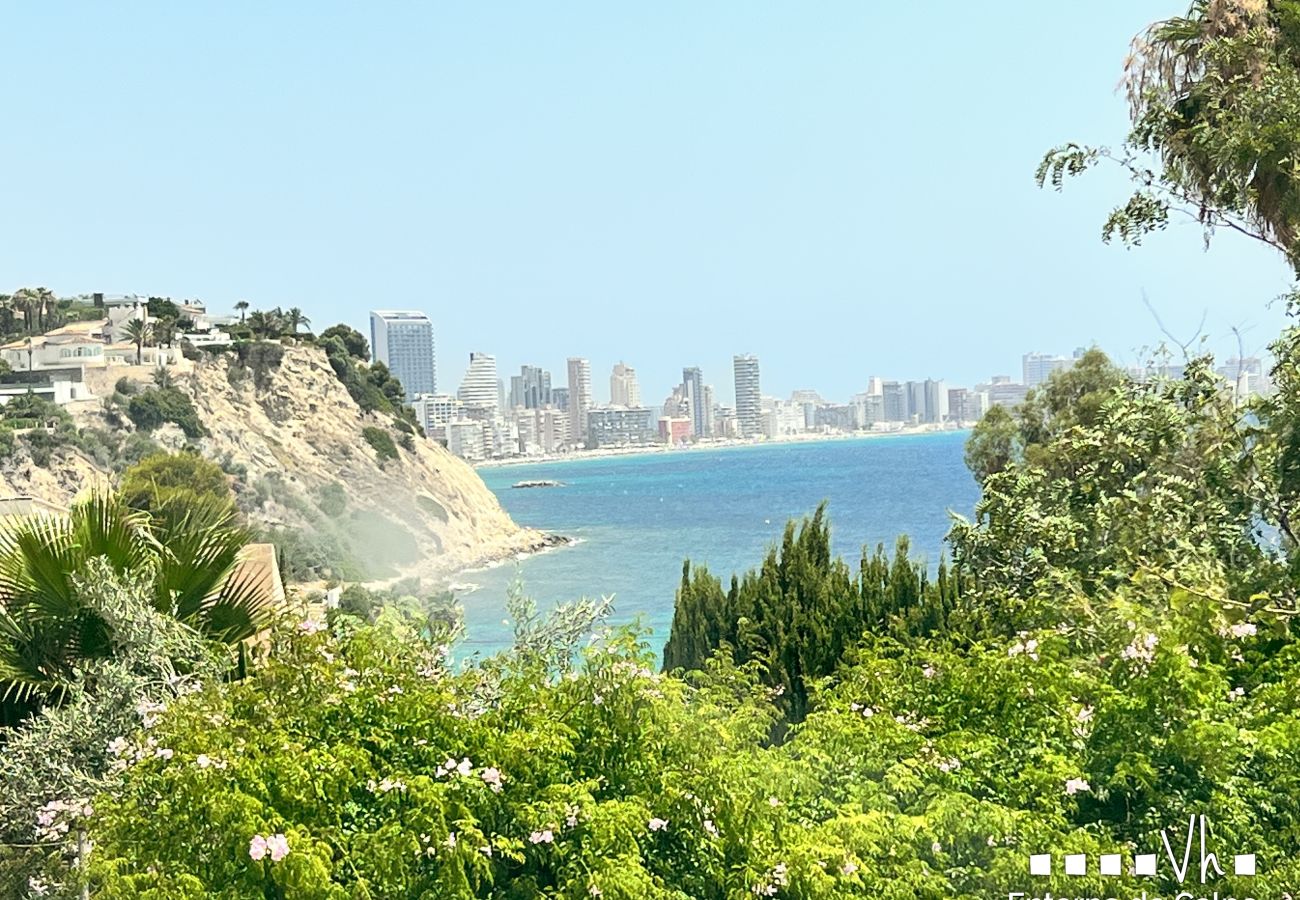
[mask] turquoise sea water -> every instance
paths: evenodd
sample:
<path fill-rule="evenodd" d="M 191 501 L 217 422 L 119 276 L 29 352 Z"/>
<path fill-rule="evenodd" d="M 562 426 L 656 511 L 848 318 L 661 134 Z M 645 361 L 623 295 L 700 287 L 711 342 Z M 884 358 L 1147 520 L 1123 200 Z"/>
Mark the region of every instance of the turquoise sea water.
<path fill-rule="evenodd" d="M 979 493 L 963 462 L 964 432 L 833 440 L 551 462 L 482 469 L 479 474 L 518 523 L 580 539 L 580 543 L 461 577 L 478 589 L 458 594 L 466 615 L 465 653 L 491 652 L 509 644 L 511 629 L 504 623 L 506 588 L 517 575 L 542 609 L 566 600 L 614 594 L 617 622 L 638 618 L 653 630 L 652 643 L 658 651 L 667 636 L 683 559 L 706 563 L 712 572 L 725 576 L 756 566 L 767 548 L 780 539 L 787 518 L 810 515 L 821 500 L 828 500 L 835 550 L 855 562 L 863 545 L 884 542 L 891 549 L 897 534 L 908 533 L 914 549 L 936 564 L 952 511 L 970 515 Z M 511 489 L 518 480 L 562 480 L 560 488 Z"/>

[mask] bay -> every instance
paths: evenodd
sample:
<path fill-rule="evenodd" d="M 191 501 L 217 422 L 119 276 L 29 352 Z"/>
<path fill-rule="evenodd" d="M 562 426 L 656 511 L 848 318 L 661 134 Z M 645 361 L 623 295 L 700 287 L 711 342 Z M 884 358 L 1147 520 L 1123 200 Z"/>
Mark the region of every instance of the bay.
<path fill-rule="evenodd" d="M 787 519 L 809 516 L 823 500 L 827 501 L 835 550 L 855 565 L 862 548 L 883 542 L 891 551 L 898 534 L 908 534 L 914 550 L 936 565 L 954 512 L 971 515 L 979 489 L 963 463 L 964 431 L 765 444 L 544 462 L 479 469 L 479 473 L 517 523 L 575 538 L 578 543 L 461 576 L 475 590 L 457 592 L 465 610 L 466 634 L 461 653 L 490 653 L 509 645 L 512 627 L 504 621 L 507 590 L 516 577 L 542 609 L 582 597 L 614 596 L 616 624 L 637 621 L 652 630 L 651 644 L 658 652 L 668 635 L 683 559 L 705 564 L 724 579 L 758 565 L 767 549 L 780 540 Z M 563 487 L 518 489 L 511 485 L 524 480 L 563 481 Z"/>

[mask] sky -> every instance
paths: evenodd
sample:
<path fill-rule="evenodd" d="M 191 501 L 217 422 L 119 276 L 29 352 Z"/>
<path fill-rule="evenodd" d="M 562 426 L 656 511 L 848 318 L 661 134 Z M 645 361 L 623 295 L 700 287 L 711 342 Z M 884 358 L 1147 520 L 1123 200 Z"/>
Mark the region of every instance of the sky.
<path fill-rule="evenodd" d="M 1133 251 L 1099 241 L 1105 213 L 1127 195 L 1119 174 L 1097 171 L 1058 194 L 1035 187 L 1032 174 L 1045 149 L 1067 141 L 1115 145 L 1126 133 L 1127 109 L 1116 89 L 1130 38 L 1149 22 L 1183 12 L 1185 0 L 1094 0 L 1088 4 L 1009 0 L 997 4 L 767 1 L 317 3 L 8 3 L 0 11 L 9 57 L 0 88 L 0 198 L 0 291 L 44 284 L 62 295 L 97 291 L 201 298 L 219 312 L 246 298 L 256 307 L 302 306 L 318 329 L 342 320 L 364 331 L 370 308 L 420 308 L 436 322 L 440 389 L 456 389 L 472 351 L 495 353 L 503 379 L 524 363 L 547 366 L 562 385 L 565 357 L 589 357 L 597 400 L 607 399 L 609 368 L 621 359 L 638 370 L 646 403 L 659 404 L 689 365 L 700 365 L 722 402 L 731 402 L 733 354 L 758 355 L 764 394 L 811 388 L 843 401 L 876 376 L 973 384 L 997 372 L 1018 376 L 1024 351 L 1064 353 L 1093 343 L 1131 364 L 1164 338 L 1143 296 L 1180 341 L 1202 329 L 1214 350 L 1235 354 L 1237 326 L 1247 353 L 1260 352 L 1283 325 L 1288 269 L 1271 250 L 1222 233 L 1207 252 L 1198 226 L 1179 222 Z"/>

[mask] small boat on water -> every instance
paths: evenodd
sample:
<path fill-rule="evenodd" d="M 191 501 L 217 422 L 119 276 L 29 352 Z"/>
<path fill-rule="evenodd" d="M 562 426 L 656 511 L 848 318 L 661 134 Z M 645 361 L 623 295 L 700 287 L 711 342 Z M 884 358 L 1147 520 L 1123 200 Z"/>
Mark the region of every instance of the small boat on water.
<path fill-rule="evenodd" d="M 518 482 L 512 485 L 512 488 L 518 489 L 529 488 L 539 488 L 560 487 L 564 486 L 564 482 L 553 480 L 528 480 Z"/>

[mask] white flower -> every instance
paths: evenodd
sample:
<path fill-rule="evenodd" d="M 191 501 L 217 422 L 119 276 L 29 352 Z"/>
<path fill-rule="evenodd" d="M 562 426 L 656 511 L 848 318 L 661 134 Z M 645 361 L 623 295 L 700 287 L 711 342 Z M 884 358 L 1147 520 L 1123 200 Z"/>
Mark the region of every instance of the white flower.
<path fill-rule="evenodd" d="M 196 758 L 196 765 L 201 769 L 206 769 L 212 765 L 212 759 L 206 754 L 199 754 Z"/>
<path fill-rule="evenodd" d="M 649 831 L 656 832 L 665 830 L 668 826 L 668 820 L 656 817 L 649 819 L 648 825 Z"/>
<path fill-rule="evenodd" d="M 549 844 L 554 842 L 554 835 L 552 829 L 548 828 L 538 831 L 533 831 L 530 835 L 529 839 L 530 843 L 535 844 L 545 843 Z"/>
<path fill-rule="evenodd" d="M 267 854 L 268 850 L 267 839 L 263 836 L 259 834 L 251 838 L 249 849 L 249 857 L 255 861 L 261 861 Z"/>
<path fill-rule="evenodd" d="M 1240 638 L 1255 636 L 1257 633 L 1257 628 L 1253 623 L 1245 622 L 1233 624 L 1229 629 L 1229 633 L 1233 638 L 1242 639 Z"/>
<path fill-rule="evenodd" d="M 463 758 L 456 767 L 456 773 L 462 777 L 469 777 L 472 772 L 472 764 L 468 758 Z"/>
<path fill-rule="evenodd" d="M 931 849 L 933 853 L 940 853 L 942 850 L 942 845 L 937 841 L 932 843 Z"/>
<path fill-rule="evenodd" d="M 1085 706 L 1077 713 L 1076 718 L 1078 722 L 1087 722 L 1091 721 L 1094 715 L 1094 708 L 1091 706 Z"/>
<path fill-rule="evenodd" d="M 306 635 L 314 635 L 326 630 L 326 626 L 323 622 L 310 618 L 299 623 L 298 627 L 299 631 Z"/>
<path fill-rule="evenodd" d="M 494 793 L 500 793 L 502 789 L 502 784 L 503 778 L 499 769 L 495 767 L 487 767 L 480 772 L 480 777 L 483 781 Z"/>
<path fill-rule="evenodd" d="M 1072 795 L 1082 792 L 1087 792 L 1091 790 L 1090 785 L 1087 780 L 1080 778 L 1071 778 L 1065 784 L 1065 794 Z"/>
<path fill-rule="evenodd" d="M 592 897 L 598 897 L 602 896 L 602 891 L 596 884 L 592 883 L 588 887 L 588 894 Z"/>
<path fill-rule="evenodd" d="M 768 801 L 769 806 L 775 808 L 781 806 L 781 801 L 777 797 L 773 796 L 769 796 Z"/>
<path fill-rule="evenodd" d="M 166 760 L 170 760 L 173 758 L 174 754 L 173 750 L 166 748 L 159 748 L 155 750 L 155 757 Z"/>
<path fill-rule="evenodd" d="M 933 666 L 927 664 L 922 669 L 922 675 L 927 679 L 933 679 L 936 675 L 936 671 Z"/>
<path fill-rule="evenodd" d="M 129 742 L 123 737 L 119 736 L 110 741 L 107 746 L 108 753 L 115 757 L 119 757 L 123 755 L 129 747 Z"/>
<path fill-rule="evenodd" d="M 448 849 L 454 849 L 457 845 L 457 837 L 455 832 L 450 832 L 448 836 L 444 842 L 444 846 Z"/>
<path fill-rule="evenodd" d="M 851 875 L 858 870 L 857 864 L 851 860 L 844 863 L 840 868 L 840 873 L 846 876 Z"/>

